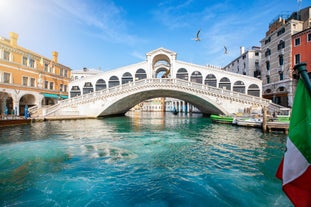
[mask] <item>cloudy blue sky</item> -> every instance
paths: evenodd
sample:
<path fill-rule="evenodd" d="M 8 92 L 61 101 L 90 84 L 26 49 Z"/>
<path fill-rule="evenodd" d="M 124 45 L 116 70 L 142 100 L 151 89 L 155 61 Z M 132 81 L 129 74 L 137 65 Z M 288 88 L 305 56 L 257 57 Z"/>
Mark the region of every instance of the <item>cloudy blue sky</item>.
<path fill-rule="evenodd" d="M 299 3 L 295 0 L 248 0 L 244 1 L 238 0 L 224 0 L 220 1 L 212 0 L 26 0 L 0 0 L 0 36 L 9 38 L 9 32 L 13 31 L 19 34 L 18 44 L 23 47 L 34 51 L 48 58 L 52 57 L 52 51 L 59 51 L 59 62 L 75 70 L 85 67 L 107 70 L 143 61 L 146 53 L 160 47 L 164 47 L 177 53 L 177 59 L 202 65 L 210 64 L 220 66 L 224 66 L 234 59 L 239 56 L 240 46 L 244 46 L 247 50 L 253 46 L 260 46 L 260 40 L 263 39 L 268 28 L 269 23 L 280 14 L 292 12 L 311 5 L 311 1 L 303 0 Z M 201 42 L 192 40 L 200 28 Z M 226 56 L 224 53 L 224 45 L 228 48 L 229 52 Z"/>

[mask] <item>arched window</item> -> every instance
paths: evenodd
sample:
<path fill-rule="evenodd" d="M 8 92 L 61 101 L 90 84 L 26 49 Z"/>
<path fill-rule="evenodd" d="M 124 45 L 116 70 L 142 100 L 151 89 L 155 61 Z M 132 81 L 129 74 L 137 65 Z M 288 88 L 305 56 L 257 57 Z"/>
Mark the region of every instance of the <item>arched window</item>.
<path fill-rule="evenodd" d="M 231 84 L 230 80 L 226 77 L 222 77 L 224 78 L 220 79 L 219 84 L 219 88 L 226 89 L 227 90 L 231 90 Z"/>
<path fill-rule="evenodd" d="M 93 92 L 94 90 L 93 86 L 91 82 L 85 82 L 83 89 L 83 94 L 87 94 Z"/>
<path fill-rule="evenodd" d="M 284 61 L 284 57 L 281 53 L 281 55 L 279 55 L 279 64 L 280 66 L 283 65 Z"/>
<path fill-rule="evenodd" d="M 99 81 L 98 79 L 95 86 L 95 90 L 97 91 L 101 90 L 106 89 L 107 85 L 106 87 L 106 83 L 103 79 L 99 79 Z"/>
<path fill-rule="evenodd" d="M 176 78 L 181 79 L 188 81 L 188 73 L 186 69 L 185 68 L 181 68 L 179 69 L 178 70 L 176 76 Z"/>
<path fill-rule="evenodd" d="M 109 88 L 110 88 L 120 85 L 120 84 L 119 80 L 117 76 L 111 76 L 108 83 Z"/>
<path fill-rule="evenodd" d="M 80 86 L 72 86 L 71 90 L 70 91 L 70 97 L 72 98 L 76 96 L 80 96 L 81 95 L 81 91 L 79 87 Z"/>
<path fill-rule="evenodd" d="M 282 49 L 285 48 L 285 42 L 282 40 L 281 39 L 277 47 L 279 51 L 280 50 Z"/>
<path fill-rule="evenodd" d="M 135 81 L 143 79 L 146 79 L 147 78 L 146 71 L 143 69 L 138 69 L 136 72 L 135 77 Z"/>
<path fill-rule="evenodd" d="M 245 85 L 243 81 L 236 81 L 233 86 L 233 91 L 241 93 L 245 93 Z"/>
<path fill-rule="evenodd" d="M 194 71 L 191 75 L 190 81 L 193 82 L 199 83 L 202 84 L 202 80 L 203 80 L 202 74 L 198 71 Z"/>
<path fill-rule="evenodd" d="M 270 54 L 271 56 L 271 51 L 268 47 L 265 53 L 265 57 L 269 56 Z"/>
<path fill-rule="evenodd" d="M 250 95 L 259 97 L 260 95 L 260 91 L 259 86 L 255 84 L 251 84 L 248 89 L 247 94 Z"/>
<path fill-rule="evenodd" d="M 208 74 L 205 79 L 205 84 L 210 86 L 217 87 L 217 80 L 215 76 L 216 75 L 210 74 Z"/>
<path fill-rule="evenodd" d="M 131 74 L 132 73 L 127 72 L 123 74 L 122 79 L 122 84 L 125 84 L 129 82 L 133 82 L 133 78 Z"/>

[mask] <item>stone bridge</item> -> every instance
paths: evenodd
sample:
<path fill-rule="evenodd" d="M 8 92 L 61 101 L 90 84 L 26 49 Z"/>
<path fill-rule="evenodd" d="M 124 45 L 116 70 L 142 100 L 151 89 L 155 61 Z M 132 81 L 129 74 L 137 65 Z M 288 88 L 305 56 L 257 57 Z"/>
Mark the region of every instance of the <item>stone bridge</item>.
<path fill-rule="evenodd" d="M 136 81 L 106 89 L 89 93 L 84 95 L 76 96 L 72 98 L 62 101 L 57 104 L 45 109 L 42 109 L 42 117 L 58 116 L 69 116 L 96 117 L 116 115 L 120 115 L 124 114 L 135 105 L 145 100 L 158 97 L 170 97 L 183 100 L 197 107 L 202 113 L 207 115 L 212 114 L 224 114 L 228 115 L 242 111 L 246 108 L 255 107 L 266 107 L 272 110 L 277 109 L 277 106 L 273 105 L 270 100 L 224 89 L 175 78 L 157 78 L 153 79 L 145 79 Z"/>

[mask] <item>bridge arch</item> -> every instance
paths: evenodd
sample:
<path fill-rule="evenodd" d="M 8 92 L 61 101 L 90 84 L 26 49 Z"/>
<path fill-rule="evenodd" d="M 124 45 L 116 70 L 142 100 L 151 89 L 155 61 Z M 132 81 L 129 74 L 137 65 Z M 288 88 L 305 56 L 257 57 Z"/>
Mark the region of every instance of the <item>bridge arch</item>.
<path fill-rule="evenodd" d="M 119 78 L 116 76 L 111 76 L 108 83 L 109 88 L 110 88 L 120 85 Z"/>
<path fill-rule="evenodd" d="M 166 90 L 153 89 L 151 90 L 147 90 L 125 95 L 118 99 L 113 102 L 110 102 L 108 107 L 99 114 L 99 116 L 105 116 L 113 114 L 118 115 L 124 114 L 130 110 L 134 106 L 142 102 L 150 99 L 162 97 L 166 97 L 178 99 L 189 103 L 197 108 L 204 114 L 228 114 L 228 111 L 224 108 L 218 103 L 217 103 L 211 99 L 202 98 L 201 96 L 190 93 L 173 90 L 166 89 Z"/>
<path fill-rule="evenodd" d="M 85 82 L 83 89 L 83 94 L 87 94 L 93 92 L 94 91 L 93 84 L 90 82 Z"/>
<path fill-rule="evenodd" d="M 214 86 L 212 87 L 217 87 L 217 80 L 215 75 L 213 74 L 208 74 L 205 79 L 205 85 Z"/>
<path fill-rule="evenodd" d="M 147 77 L 146 71 L 143 69 L 141 68 L 137 70 L 135 74 L 135 81 L 143 79 L 146 79 Z"/>
<path fill-rule="evenodd" d="M 80 96 L 81 95 L 81 91 L 79 86 L 72 86 L 71 90 L 70 91 L 70 97 Z"/>
<path fill-rule="evenodd" d="M 247 94 L 250 95 L 260 97 L 260 90 L 259 86 L 255 84 L 251 84 L 248 89 Z"/>
<path fill-rule="evenodd" d="M 106 89 L 107 86 L 105 80 L 103 79 L 98 79 L 96 82 L 95 87 L 95 91 L 97 91 L 101 90 Z"/>
<path fill-rule="evenodd" d="M 184 68 L 179 68 L 177 71 L 176 78 L 178 78 L 184 80 L 188 80 L 188 71 Z"/>
<path fill-rule="evenodd" d="M 231 90 L 231 83 L 229 79 L 230 78 L 224 77 L 220 79 L 219 84 L 219 88 L 222 88 L 227 90 Z"/>
<path fill-rule="evenodd" d="M 124 73 L 121 80 L 123 81 L 121 81 L 123 85 L 124 84 L 125 84 L 129 82 L 133 82 L 133 77 L 131 73 L 127 72 L 125 73 Z"/>
<path fill-rule="evenodd" d="M 241 93 L 245 93 L 245 85 L 243 81 L 236 81 L 233 85 L 233 91 Z"/>
<path fill-rule="evenodd" d="M 197 71 L 195 71 L 191 74 L 190 81 L 192 82 L 201 83 L 202 85 L 203 77 L 201 73 L 202 72 Z"/>

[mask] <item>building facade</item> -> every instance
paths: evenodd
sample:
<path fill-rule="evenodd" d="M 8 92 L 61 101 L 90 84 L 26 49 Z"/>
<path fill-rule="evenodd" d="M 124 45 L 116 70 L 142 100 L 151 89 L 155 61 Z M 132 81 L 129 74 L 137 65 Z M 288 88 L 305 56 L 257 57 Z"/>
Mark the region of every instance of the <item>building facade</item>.
<path fill-rule="evenodd" d="M 231 72 L 238 73 L 244 75 L 252 76 L 253 77 L 260 78 L 261 73 L 260 69 L 261 49 L 260 47 L 254 46 L 249 50 L 245 51 L 244 47 L 240 47 L 240 56 L 231 62 L 223 68 L 223 70 Z"/>
<path fill-rule="evenodd" d="M 261 78 L 263 82 L 263 98 L 271 99 L 275 103 L 288 107 L 292 107 L 296 81 L 292 77 L 293 73 L 292 69 L 294 65 L 292 61 L 293 55 L 292 36 L 297 33 L 302 31 L 305 29 L 310 27 L 310 6 L 297 12 L 295 12 L 290 15 L 281 15 L 274 19 L 270 25 L 265 37 L 261 41 L 262 56 L 260 66 L 261 64 Z"/>
<path fill-rule="evenodd" d="M 54 51 L 51 59 L 45 57 L 22 47 L 17 44 L 18 38 L 18 34 L 11 32 L 10 35 L 10 39 L 0 37 L 0 112 L 2 115 L 6 113 L 17 115 L 24 115 L 25 107 L 48 105 L 53 105 L 60 99 L 64 99 L 68 97 L 68 88 L 71 72 L 70 68 L 59 63 L 58 62 L 58 53 Z"/>
<path fill-rule="evenodd" d="M 292 38 L 292 61 L 294 64 L 295 65 L 300 63 L 303 62 L 307 63 L 307 68 L 308 72 L 311 72 L 311 27 L 293 35 Z"/>

